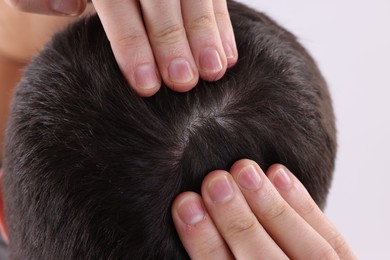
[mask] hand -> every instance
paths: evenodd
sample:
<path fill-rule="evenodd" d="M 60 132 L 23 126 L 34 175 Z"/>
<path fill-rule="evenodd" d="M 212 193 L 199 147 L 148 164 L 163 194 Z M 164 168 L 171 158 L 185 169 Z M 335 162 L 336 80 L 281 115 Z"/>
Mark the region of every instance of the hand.
<path fill-rule="evenodd" d="M 173 90 L 181 92 L 187 91 L 194 87 L 200 77 L 208 81 L 219 80 L 223 75 L 227 68 L 235 64 L 238 56 L 232 27 L 227 8 L 226 0 L 193 1 L 189 0 L 125 0 L 119 1 L 93 0 L 94 5 L 109 39 L 115 56 L 121 70 L 128 81 L 137 93 L 143 96 L 150 96 L 156 93 L 160 87 L 161 79 Z M 6 0 L 11 5 L 23 11 L 50 14 L 78 15 L 84 11 L 87 0 Z"/>
<path fill-rule="evenodd" d="M 341 235 L 320 210 L 297 178 L 282 165 L 275 164 L 268 169 L 267 177 L 255 162 L 248 160 L 240 160 L 233 165 L 229 173 L 219 170 L 210 173 L 202 183 L 202 196 L 192 192 L 185 192 L 179 195 L 175 200 L 172 207 L 172 215 L 177 230 L 183 244 L 192 259 L 321 259 L 357 259 Z"/>

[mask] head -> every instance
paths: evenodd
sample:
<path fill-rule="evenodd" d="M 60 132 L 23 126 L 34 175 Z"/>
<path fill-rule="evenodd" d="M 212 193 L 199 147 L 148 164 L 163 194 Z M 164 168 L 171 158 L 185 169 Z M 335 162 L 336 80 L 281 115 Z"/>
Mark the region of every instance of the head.
<path fill-rule="evenodd" d="M 127 84 L 116 63 L 104 31 L 96 15 L 75 24 L 55 36 L 52 40 L 26 70 L 14 97 L 6 139 L 4 170 L 2 181 L 4 206 L 3 225 L 8 231 L 11 259 L 84 259 L 179 259 L 188 258 L 177 236 L 170 215 L 170 206 L 176 195 L 187 190 L 198 191 L 205 174 L 216 169 L 228 169 L 238 159 L 246 158 L 254 160 L 265 170 L 273 163 L 283 163 L 299 178 L 319 205 L 323 208 L 331 181 L 336 149 L 334 118 L 327 86 L 314 62 L 294 36 L 262 14 L 230 1 L 229 6 L 240 57 L 236 66 L 229 70 L 224 78 L 216 82 L 200 81 L 194 89 L 187 93 L 176 93 L 164 86 L 151 98 L 140 98 Z"/>

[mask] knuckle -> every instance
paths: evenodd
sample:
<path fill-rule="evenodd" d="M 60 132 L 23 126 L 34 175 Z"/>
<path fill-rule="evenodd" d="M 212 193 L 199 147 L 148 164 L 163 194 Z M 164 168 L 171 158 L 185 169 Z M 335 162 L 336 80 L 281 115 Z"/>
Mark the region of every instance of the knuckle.
<path fill-rule="evenodd" d="M 298 210 L 299 214 L 304 218 L 311 215 L 316 211 L 317 207 L 317 206 L 314 202 L 312 203 L 308 203 L 304 202 L 306 203 L 301 203 L 300 208 Z"/>
<path fill-rule="evenodd" d="M 225 21 L 230 21 L 230 17 L 228 12 L 224 12 L 218 11 L 220 12 L 215 12 L 215 15 L 214 13 L 216 20 Z"/>
<path fill-rule="evenodd" d="M 113 40 L 116 42 L 116 45 L 121 48 L 128 48 L 141 46 L 145 44 L 145 42 L 147 42 L 147 36 L 141 33 L 135 33 L 131 34 L 121 35 L 121 37 Z"/>
<path fill-rule="evenodd" d="M 207 237 L 207 239 L 203 240 L 198 244 L 199 246 L 199 248 L 197 248 L 197 255 L 200 256 L 214 255 L 218 255 L 218 253 L 224 245 L 223 243 L 224 243 L 222 239 L 220 239 L 219 235 L 216 234 L 210 237 Z"/>
<path fill-rule="evenodd" d="M 316 259 L 314 258 L 321 260 L 335 260 L 339 259 L 339 258 L 335 251 L 330 247 L 327 247 L 322 249 L 320 250 L 322 251 L 318 252 L 318 257 L 314 256 L 312 257 L 315 257 L 310 259 Z"/>
<path fill-rule="evenodd" d="M 208 30 L 209 28 L 213 26 L 214 20 L 212 16 L 210 15 L 204 15 L 199 17 L 198 17 L 192 21 L 190 23 L 188 27 L 189 30 L 200 31 Z"/>
<path fill-rule="evenodd" d="M 271 204 L 268 208 L 264 210 L 263 215 L 266 219 L 273 220 L 285 215 L 285 214 L 287 210 L 287 206 L 285 203 L 281 202 Z"/>
<path fill-rule="evenodd" d="M 227 227 L 227 235 L 231 237 L 240 237 L 246 234 L 249 234 L 255 231 L 257 223 L 257 219 L 252 215 L 249 217 L 244 217 L 240 214 L 236 216 L 236 217 Z"/>
<path fill-rule="evenodd" d="M 167 26 L 161 30 L 156 32 L 152 34 L 152 38 L 156 41 L 157 44 L 169 44 L 167 45 L 173 44 L 179 42 L 184 36 L 185 38 L 185 30 L 183 26 L 179 24 L 173 24 L 168 26 Z"/>
<path fill-rule="evenodd" d="M 348 250 L 348 246 L 346 242 L 342 236 L 340 235 L 342 234 L 337 234 L 332 238 L 328 240 L 328 242 L 334 250 L 339 255 L 344 255 Z"/>

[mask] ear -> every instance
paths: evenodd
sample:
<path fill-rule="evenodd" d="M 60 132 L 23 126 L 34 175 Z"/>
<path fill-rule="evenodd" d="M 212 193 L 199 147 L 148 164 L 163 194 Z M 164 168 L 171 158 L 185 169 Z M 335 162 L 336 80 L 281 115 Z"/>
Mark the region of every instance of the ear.
<path fill-rule="evenodd" d="M 2 189 L 3 171 L 4 170 L 0 169 L 0 232 L 3 239 L 8 245 L 9 241 L 8 232 L 7 230 L 5 218 L 4 211 L 3 194 Z"/>

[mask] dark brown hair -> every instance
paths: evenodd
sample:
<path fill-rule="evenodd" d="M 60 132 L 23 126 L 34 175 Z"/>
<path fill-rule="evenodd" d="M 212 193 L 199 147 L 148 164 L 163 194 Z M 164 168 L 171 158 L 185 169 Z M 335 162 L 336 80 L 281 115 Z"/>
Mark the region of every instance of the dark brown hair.
<path fill-rule="evenodd" d="M 207 173 L 216 169 L 229 169 L 234 161 L 244 158 L 255 160 L 264 169 L 275 163 L 283 163 L 302 181 L 318 204 L 323 207 L 331 181 L 336 151 L 335 127 L 330 97 L 325 82 L 313 60 L 292 35 L 264 15 L 240 4 L 228 2 L 239 52 L 239 62 L 218 82 L 200 81 L 194 89 L 187 93 L 176 93 L 164 86 L 155 96 L 148 98 L 138 97 L 127 84 L 116 63 L 104 31 L 97 16 L 92 16 L 73 25 L 55 36 L 42 52 L 27 69 L 16 93 L 7 132 L 4 163 L 5 173 L 3 181 L 6 217 L 10 239 L 10 259 L 177 259 L 188 258 L 176 234 L 170 215 L 170 205 L 175 196 L 186 190 L 199 191 L 201 182 Z"/>

